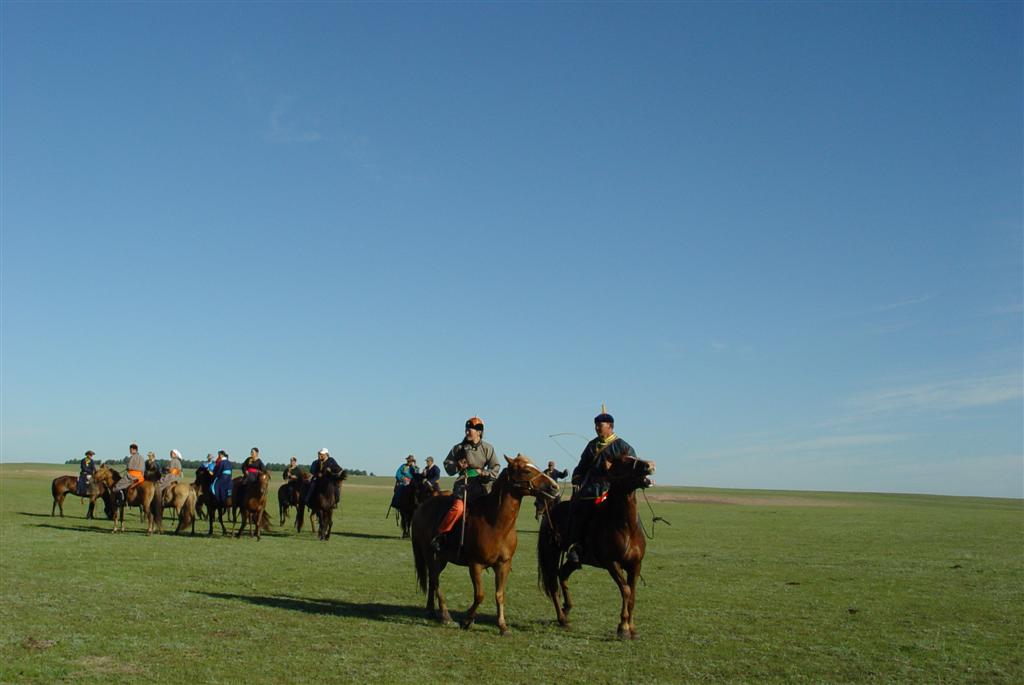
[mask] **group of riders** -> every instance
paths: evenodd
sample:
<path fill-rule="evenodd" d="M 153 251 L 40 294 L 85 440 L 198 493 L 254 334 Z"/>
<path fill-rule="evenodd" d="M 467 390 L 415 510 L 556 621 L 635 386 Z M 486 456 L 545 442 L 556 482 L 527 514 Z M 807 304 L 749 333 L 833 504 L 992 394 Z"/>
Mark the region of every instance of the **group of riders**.
<path fill-rule="evenodd" d="M 608 491 L 608 483 L 605 473 L 607 463 L 623 457 L 636 457 L 633 448 L 614 433 L 614 417 L 604 411 L 594 418 L 596 437 L 587 444 L 572 474 L 572 492 L 568 560 L 577 562 L 582 554 L 581 544 L 594 508 L 601 504 Z M 484 421 L 474 415 L 465 422 L 465 438 L 451 448 L 443 463 L 446 474 L 456 477 L 452 491 L 451 505 L 439 524 L 431 544 L 435 551 L 440 551 L 467 508 L 476 500 L 488 494 L 500 470 L 493 446 L 484 440 Z M 145 461 L 133 442 L 127 461 L 126 475 L 114 484 L 115 497 L 122 496 L 127 489 L 147 478 L 147 474 L 159 473 L 157 485 L 160 493 L 181 478 L 181 453 L 171 449 L 169 464 L 162 470 L 151 451 Z M 293 456 L 283 475 L 286 484 L 302 493 L 307 503 L 317 479 L 340 475 L 342 468 L 325 447 L 319 451 L 306 476 Z M 200 469 L 209 475 L 212 495 L 223 505 L 232 494 L 234 466 L 227 452 L 220 450 L 216 456 L 209 454 Z M 395 474 L 394 507 L 404 488 L 417 478 L 422 478 L 434 492 L 440 493 L 440 469 L 429 456 L 421 473 L 413 455 L 409 455 Z M 241 466 L 243 486 L 254 481 L 266 468 L 259 455 L 259 448 L 253 447 Z M 90 481 L 96 470 L 95 453 L 90 450 L 80 462 L 78 494 L 87 494 Z M 556 481 L 566 478 L 567 472 L 557 470 L 552 460 L 544 473 Z M 336 502 L 340 497 L 338 481 L 332 478 Z"/>

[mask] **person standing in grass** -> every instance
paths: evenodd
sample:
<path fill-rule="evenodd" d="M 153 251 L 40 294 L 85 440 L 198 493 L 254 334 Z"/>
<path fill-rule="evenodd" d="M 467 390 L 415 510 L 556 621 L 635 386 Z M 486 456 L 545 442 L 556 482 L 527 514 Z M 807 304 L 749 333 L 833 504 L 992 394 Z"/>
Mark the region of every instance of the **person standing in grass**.
<path fill-rule="evenodd" d="M 569 535 L 570 547 L 567 554 L 567 560 L 571 563 L 580 564 L 584 554 L 582 542 L 595 505 L 602 501 L 608 490 L 608 484 L 605 475 L 605 462 L 626 456 L 636 458 L 636 453 L 630 445 L 614 433 L 614 418 L 602 408 L 602 412 L 594 418 L 596 437 L 586 446 L 572 475 L 572 484 L 578 487 L 571 498 L 570 528 Z"/>

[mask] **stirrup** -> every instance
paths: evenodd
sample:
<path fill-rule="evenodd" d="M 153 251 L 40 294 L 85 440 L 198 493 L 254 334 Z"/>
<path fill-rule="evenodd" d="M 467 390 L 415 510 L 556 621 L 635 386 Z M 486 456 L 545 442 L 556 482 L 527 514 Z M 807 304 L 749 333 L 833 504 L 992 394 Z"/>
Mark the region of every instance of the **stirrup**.
<path fill-rule="evenodd" d="M 567 561 L 577 565 L 581 564 L 581 557 L 582 555 L 579 543 L 576 543 L 571 546 L 568 551 L 566 557 Z"/>
<path fill-rule="evenodd" d="M 433 538 L 430 543 L 432 550 L 436 553 L 440 553 L 446 538 L 446 533 L 440 533 Z"/>

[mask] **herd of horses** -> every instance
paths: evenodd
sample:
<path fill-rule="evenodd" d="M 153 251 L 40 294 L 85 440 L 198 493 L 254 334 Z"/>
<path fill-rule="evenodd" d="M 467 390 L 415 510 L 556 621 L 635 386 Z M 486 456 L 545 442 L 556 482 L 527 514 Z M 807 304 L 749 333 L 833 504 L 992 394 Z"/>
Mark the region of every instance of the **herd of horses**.
<path fill-rule="evenodd" d="M 509 632 L 505 617 L 505 587 L 518 541 L 516 522 L 524 496 L 536 497 L 541 521 L 537 545 L 539 587 L 553 603 L 558 624 L 568 628 L 572 602 L 568 584 L 570 576 L 584 565 L 606 569 L 620 591 L 621 608 L 617 634 L 620 639 L 636 639 L 635 608 L 637 586 L 647 540 L 637 510 L 635 491 L 650 486 L 655 463 L 628 456 L 603 462 L 610 489 L 600 505 L 595 504 L 582 546 L 583 554 L 577 563 L 567 558 L 572 512 L 572 503 L 558 501 L 559 485 L 521 454 L 513 458 L 505 457 L 507 464 L 494 482 L 490 493 L 475 500 L 439 552 L 431 547 L 436 527 L 452 504 L 451 493 L 436 491 L 419 475 L 401 491 L 396 519 L 404 537 L 411 538 L 417 583 L 426 596 L 427 614 L 445 624 L 452 622 L 440 583 L 440 575 L 448 564 L 467 567 L 473 587 L 473 601 L 460 625 L 464 630 L 472 626 L 485 596 L 482 575 L 487 568 L 494 572 L 497 622 L 501 636 Z M 159 472 L 146 472 L 144 480 L 115 497 L 113 488 L 122 475 L 105 465 L 98 469 L 85 496 L 89 498 L 88 518 L 94 518 L 95 501 L 102 500 L 107 517 L 114 519 L 114 532 L 124 531 L 124 508 L 138 505 L 147 524 L 147 534 L 162 532 L 163 511 L 169 507 L 178 518 L 176 532 L 195 531 L 196 517 L 206 517 L 212 536 L 215 518 L 227 536 L 223 516 L 226 511 L 242 522 L 233 535 L 239 538 L 246 529 L 256 539 L 270 526 L 266 507 L 271 475 L 265 472 L 248 481 L 237 477 L 228 499 L 216 498 L 209 473 L 198 469 L 194 483 L 176 482 L 159 493 Z M 319 539 L 328 541 L 345 471 L 334 476 L 286 483 L 278 489 L 280 523 L 283 527 L 290 508 L 296 507 L 296 531 L 302 530 L 306 508 L 316 520 Z M 76 495 L 76 477 L 63 475 L 52 482 L 53 516 L 68 494 Z"/>

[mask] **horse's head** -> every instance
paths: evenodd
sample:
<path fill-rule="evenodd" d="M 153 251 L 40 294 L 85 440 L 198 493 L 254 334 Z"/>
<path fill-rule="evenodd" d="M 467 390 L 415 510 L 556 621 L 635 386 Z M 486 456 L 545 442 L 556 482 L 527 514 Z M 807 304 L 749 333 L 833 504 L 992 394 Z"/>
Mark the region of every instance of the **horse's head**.
<path fill-rule="evenodd" d="M 93 475 L 94 482 L 100 483 L 111 488 L 116 480 L 114 477 L 114 473 L 105 463 L 97 468 Z"/>
<path fill-rule="evenodd" d="M 655 465 L 653 461 L 648 461 L 630 456 L 622 456 L 614 459 L 605 461 L 606 477 L 612 486 L 616 486 L 630 492 L 639 488 L 645 488 L 651 486 L 653 482 L 650 477 L 655 472 Z"/>
<path fill-rule="evenodd" d="M 529 458 L 522 454 L 518 454 L 514 459 L 504 455 L 508 465 L 502 474 L 514 491 L 521 495 L 530 495 L 552 499 L 558 496 L 560 491 L 557 483 L 534 465 Z"/>

